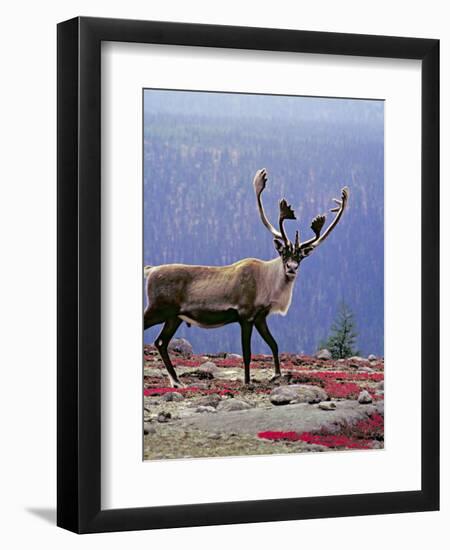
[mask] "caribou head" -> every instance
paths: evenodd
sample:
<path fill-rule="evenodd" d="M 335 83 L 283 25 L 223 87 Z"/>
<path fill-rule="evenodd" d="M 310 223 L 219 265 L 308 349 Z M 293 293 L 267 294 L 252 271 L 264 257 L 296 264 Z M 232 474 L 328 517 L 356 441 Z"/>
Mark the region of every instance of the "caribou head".
<path fill-rule="evenodd" d="M 301 261 L 306 257 L 320 244 L 324 241 L 338 223 L 347 204 L 349 195 L 349 189 L 345 186 L 341 192 L 341 199 L 333 199 L 337 206 L 330 210 L 337 215 L 322 235 L 321 233 L 326 220 L 326 215 L 318 215 L 312 220 L 311 228 L 315 236 L 303 242 L 300 241 L 299 231 L 297 229 L 294 243 L 291 242 L 286 233 L 284 226 L 284 221 L 288 219 L 295 220 L 295 214 L 291 206 L 283 198 L 279 203 L 279 231 L 269 222 L 266 215 L 262 204 L 261 195 L 266 186 L 267 178 L 267 172 L 265 168 L 257 171 L 253 181 L 253 185 L 255 190 L 259 212 L 263 224 L 269 230 L 273 237 L 275 247 L 282 260 L 285 275 L 288 280 L 294 280 L 296 276 Z"/>

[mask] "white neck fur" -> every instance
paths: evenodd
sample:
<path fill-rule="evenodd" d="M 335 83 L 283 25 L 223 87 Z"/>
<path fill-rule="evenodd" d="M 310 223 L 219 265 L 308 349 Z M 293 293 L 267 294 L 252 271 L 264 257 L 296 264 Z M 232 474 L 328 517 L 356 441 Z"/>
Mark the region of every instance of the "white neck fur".
<path fill-rule="evenodd" d="M 295 280 L 287 280 L 281 256 L 273 260 L 265 262 L 264 283 L 261 287 L 258 297 L 258 303 L 270 306 L 270 314 L 277 314 L 286 315 L 290 307 Z"/>

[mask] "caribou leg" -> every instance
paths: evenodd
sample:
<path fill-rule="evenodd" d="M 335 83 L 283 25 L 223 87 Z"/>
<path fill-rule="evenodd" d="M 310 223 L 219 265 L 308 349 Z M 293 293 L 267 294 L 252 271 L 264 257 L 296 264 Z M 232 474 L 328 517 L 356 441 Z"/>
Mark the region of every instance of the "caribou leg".
<path fill-rule="evenodd" d="M 144 331 L 149 328 L 157 324 L 163 323 L 166 319 L 157 309 L 152 307 L 153 306 L 148 306 L 144 312 Z"/>
<path fill-rule="evenodd" d="M 250 384 L 250 372 L 251 350 L 251 338 L 253 326 L 253 323 L 246 321 L 241 321 L 241 338 L 243 354 L 244 366 L 244 382 L 246 385 Z"/>
<path fill-rule="evenodd" d="M 155 341 L 155 345 L 158 350 L 166 368 L 167 369 L 171 385 L 175 388 L 184 386 L 179 380 L 175 370 L 172 364 L 167 350 L 169 342 L 182 322 L 178 317 L 172 317 L 166 321 L 161 332 Z"/>
<path fill-rule="evenodd" d="M 255 326 L 258 332 L 263 339 L 267 344 L 271 350 L 273 355 L 275 371 L 275 374 L 272 380 L 280 377 L 281 375 L 278 352 L 278 347 L 277 343 L 270 332 L 265 317 L 260 317 L 255 320 Z"/>

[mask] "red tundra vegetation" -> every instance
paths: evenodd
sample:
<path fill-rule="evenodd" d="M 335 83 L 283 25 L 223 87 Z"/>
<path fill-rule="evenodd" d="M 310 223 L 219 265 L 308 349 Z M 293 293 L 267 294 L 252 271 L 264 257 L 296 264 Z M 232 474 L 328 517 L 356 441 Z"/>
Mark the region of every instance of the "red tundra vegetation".
<path fill-rule="evenodd" d="M 300 433 L 289 431 L 284 432 L 280 431 L 269 431 L 257 433 L 259 438 L 275 441 L 279 440 L 290 441 L 303 441 L 308 443 L 322 445 L 327 447 L 336 448 L 342 447 L 350 449 L 368 449 L 373 448 L 374 440 L 381 441 L 384 439 L 384 422 L 383 418 L 380 414 L 376 413 L 366 420 L 359 421 L 352 426 L 343 426 L 338 434 L 328 432 L 321 430 L 315 433 L 309 432 L 304 432 Z"/>
<path fill-rule="evenodd" d="M 310 356 L 294 354 L 280 354 L 283 379 L 276 381 L 271 380 L 273 373 L 272 357 L 268 355 L 253 355 L 251 364 L 252 374 L 252 384 L 248 386 L 243 385 L 243 374 L 242 359 L 238 356 L 227 357 L 226 354 L 204 355 L 193 355 L 187 358 L 178 353 L 171 352 L 172 360 L 178 371 L 185 387 L 175 389 L 170 387 L 162 361 L 153 346 L 144 346 L 144 397 L 149 398 L 156 398 L 175 391 L 183 395 L 184 401 L 171 403 L 172 407 L 186 407 L 188 401 L 215 394 L 223 398 L 236 398 L 250 402 L 257 407 L 270 405 L 269 395 L 278 384 L 297 384 L 319 386 L 327 393 L 328 399 L 338 404 L 342 400 L 356 400 L 362 390 L 366 390 L 375 404 L 384 398 L 384 392 L 380 384 L 384 379 L 384 360 L 380 358 L 374 361 L 360 360 L 356 358 L 343 360 L 320 360 Z M 279 443 L 300 442 L 322 446 L 333 449 L 369 449 L 382 447 L 384 439 L 384 417 L 376 411 L 363 420 L 350 424 L 343 424 L 336 432 L 335 425 L 332 432 L 322 429 L 315 432 L 271 431 L 263 431 L 254 434 L 255 440 L 273 442 L 275 452 Z M 201 369 L 205 363 L 209 363 L 209 368 Z M 167 406 L 163 398 L 160 406 Z M 161 431 L 166 426 L 157 426 Z"/>

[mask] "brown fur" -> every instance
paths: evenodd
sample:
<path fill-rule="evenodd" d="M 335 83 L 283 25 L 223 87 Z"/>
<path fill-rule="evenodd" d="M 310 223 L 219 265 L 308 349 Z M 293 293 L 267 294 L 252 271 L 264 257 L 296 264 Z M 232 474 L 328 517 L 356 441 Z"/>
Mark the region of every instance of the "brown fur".
<path fill-rule="evenodd" d="M 144 317 L 151 323 L 152 312 L 158 311 L 159 318 L 168 318 L 172 316 L 185 316 L 201 324 L 214 326 L 240 320 L 253 320 L 258 312 L 271 304 L 255 304 L 258 284 L 263 275 L 265 262 L 255 259 L 246 259 L 231 265 L 222 267 L 196 266 L 180 264 L 172 264 L 154 267 L 150 270 L 147 280 L 147 289 L 148 305 Z"/>

